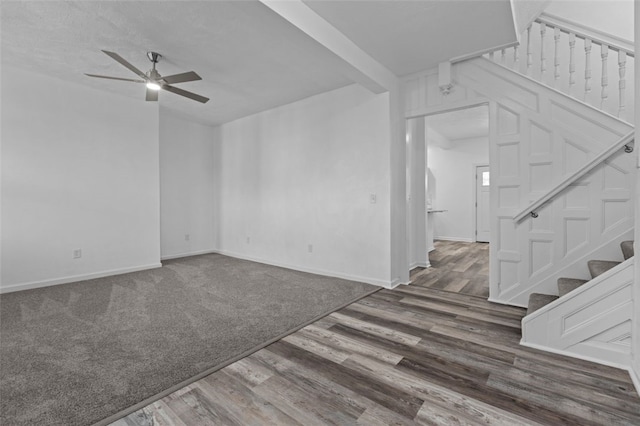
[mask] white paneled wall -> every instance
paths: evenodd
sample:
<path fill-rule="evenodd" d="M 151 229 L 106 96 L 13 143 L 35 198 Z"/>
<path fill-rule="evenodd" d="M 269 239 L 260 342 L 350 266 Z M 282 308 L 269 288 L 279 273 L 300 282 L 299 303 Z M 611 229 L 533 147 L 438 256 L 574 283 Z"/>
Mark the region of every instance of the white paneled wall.
<path fill-rule="evenodd" d="M 555 294 L 557 277 L 566 275 L 586 278 L 586 263 L 596 251 L 605 256 L 619 255 L 619 251 L 611 241 L 629 233 L 633 226 L 633 156 L 620 152 L 538 211 L 539 218 L 526 217 L 521 223 L 513 223 L 514 213 L 534 200 L 629 131 L 631 127 L 623 122 L 497 66 L 483 59 L 459 65 L 459 82 L 483 91 L 496 100 L 491 115 L 492 142 L 491 161 L 495 184 L 492 188 L 493 219 L 492 300 L 525 305 L 531 291 Z"/>
<path fill-rule="evenodd" d="M 633 357 L 631 373 L 637 391 L 640 393 L 640 262 L 635 262 L 635 274 L 633 294 L 634 301 L 633 318 L 632 343 L 632 351 Z M 637 164 L 636 162 L 636 192 L 635 196 L 636 212 L 640 212 L 640 150 L 636 149 Z M 635 5 L 634 13 L 635 33 L 635 45 L 640 45 L 640 7 Z M 634 88 L 636 105 L 634 122 L 637 128 L 640 124 L 640 85 L 636 84 Z M 638 246 L 640 239 L 640 217 L 636 213 L 635 239 L 635 250 L 638 251 Z M 640 78 L 640 76 L 636 73 L 635 78 L 637 82 Z"/>
<path fill-rule="evenodd" d="M 490 160 L 492 176 L 491 199 L 491 299 L 499 302 L 525 306 L 530 292 L 555 293 L 556 278 L 560 276 L 584 276 L 587 272 L 585 262 L 593 256 L 620 256 L 615 243 L 628 236 L 633 226 L 633 156 L 619 153 L 541 209 L 537 219 L 528 217 L 518 224 L 513 221 L 514 214 L 632 129 L 629 125 L 485 59 L 481 58 L 456 64 L 453 70 L 455 82 L 453 92 L 446 97 L 438 93 L 437 72 L 431 72 L 408 79 L 406 87 L 407 116 L 413 116 L 490 99 Z"/>

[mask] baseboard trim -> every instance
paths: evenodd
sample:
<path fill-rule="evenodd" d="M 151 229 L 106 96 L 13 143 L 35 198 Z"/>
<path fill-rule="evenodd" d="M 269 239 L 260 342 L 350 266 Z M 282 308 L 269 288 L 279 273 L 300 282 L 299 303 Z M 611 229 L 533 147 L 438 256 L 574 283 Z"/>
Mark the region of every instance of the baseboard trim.
<path fill-rule="evenodd" d="M 457 242 L 466 242 L 470 243 L 475 242 L 475 240 L 471 238 L 454 237 L 438 236 L 434 236 L 434 240 L 452 241 Z"/>
<path fill-rule="evenodd" d="M 194 251 L 175 254 L 163 256 L 161 256 L 161 260 L 167 260 L 180 258 L 199 255 L 205 254 L 218 253 L 218 251 L 214 249 L 206 249 L 204 250 Z"/>
<path fill-rule="evenodd" d="M 430 264 L 426 262 L 415 262 L 409 265 L 409 270 L 411 270 L 417 267 L 429 268 Z"/>
<path fill-rule="evenodd" d="M 631 369 L 629 365 L 620 364 L 615 362 L 600 359 L 567 351 L 533 343 L 526 342 L 521 339 L 520 345 L 531 348 L 548 352 L 571 357 L 608 366 L 611 367 L 629 371 L 629 372 L 633 380 L 633 374 L 631 374 Z"/>
<path fill-rule="evenodd" d="M 338 272 L 299 266 L 280 262 L 276 262 L 257 257 L 250 256 L 226 250 L 218 250 L 214 252 L 227 256 L 269 265 L 276 266 L 299 271 L 320 275 L 365 283 L 387 288 L 393 288 L 391 282 L 381 280 L 373 278 L 347 274 Z"/>
<path fill-rule="evenodd" d="M 401 279 L 400 278 L 396 278 L 396 279 L 392 281 L 389 287 L 385 287 L 392 290 L 400 285 L 408 285 L 412 282 L 408 281 L 408 282 L 401 281 Z"/>
<path fill-rule="evenodd" d="M 0 287 L 0 294 L 45 287 L 81 281 L 105 277 L 108 276 L 119 275 L 134 272 L 162 267 L 161 263 L 150 264 L 126 268 L 116 269 L 87 274 L 77 275 L 48 280 L 36 281 Z"/>

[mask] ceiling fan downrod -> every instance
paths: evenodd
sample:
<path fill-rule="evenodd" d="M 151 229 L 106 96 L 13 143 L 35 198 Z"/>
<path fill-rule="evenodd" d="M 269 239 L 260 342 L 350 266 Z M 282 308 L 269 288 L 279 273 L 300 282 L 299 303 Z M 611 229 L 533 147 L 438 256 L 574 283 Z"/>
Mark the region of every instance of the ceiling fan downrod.
<path fill-rule="evenodd" d="M 158 53 L 149 51 L 151 52 L 147 52 L 147 56 L 149 60 L 153 63 L 153 69 L 155 69 L 155 66 L 163 56 Z"/>
<path fill-rule="evenodd" d="M 156 65 L 162 57 L 163 56 L 156 52 L 147 52 L 147 56 L 150 61 L 151 61 L 153 65 L 152 69 L 148 72 L 148 76 L 154 84 L 159 78 L 160 80 L 161 75 L 157 72 L 156 67 Z"/>

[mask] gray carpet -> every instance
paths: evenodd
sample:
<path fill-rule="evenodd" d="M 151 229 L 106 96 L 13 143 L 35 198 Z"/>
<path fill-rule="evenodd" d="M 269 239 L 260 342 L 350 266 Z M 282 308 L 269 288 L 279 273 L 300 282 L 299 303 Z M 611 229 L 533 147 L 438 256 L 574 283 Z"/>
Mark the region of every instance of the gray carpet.
<path fill-rule="evenodd" d="M 100 421 L 229 361 L 309 322 L 378 289 L 370 285 L 295 271 L 213 254 L 166 261 L 163 267 L 153 270 L 1 295 L 0 304 L 0 425 L 88 425 Z"/>

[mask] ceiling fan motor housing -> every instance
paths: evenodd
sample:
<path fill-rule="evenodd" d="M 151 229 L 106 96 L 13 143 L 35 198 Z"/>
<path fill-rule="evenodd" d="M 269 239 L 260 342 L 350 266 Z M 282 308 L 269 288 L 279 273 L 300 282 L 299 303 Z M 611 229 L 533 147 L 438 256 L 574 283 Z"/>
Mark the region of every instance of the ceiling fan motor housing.
<path fill-rule="evenodd" d="M 150 80 L 153 81 L 158 81 L 161 77 L 161 76 L 155 68 L 152 68 L 147 74 Z"/>

